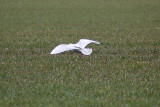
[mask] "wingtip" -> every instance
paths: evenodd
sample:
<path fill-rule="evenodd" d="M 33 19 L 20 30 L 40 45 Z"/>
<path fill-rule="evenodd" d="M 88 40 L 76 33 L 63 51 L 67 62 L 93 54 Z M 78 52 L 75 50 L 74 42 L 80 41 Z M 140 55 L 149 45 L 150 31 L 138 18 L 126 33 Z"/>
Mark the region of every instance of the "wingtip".
<path fill-rule="evenodd" d="M 51 55 L 55 54 L 51 52 L 50 55 Z"/>
<path fill-rule="evenodd" d="M 100 44 L 100 42 L 97 42 L 97 44 Z"/>
<path fill-rule="evenodd" d="M 52 55 L 55 54 L 57 54 L 57 53 L 53 51 L 52 50 L 50 54 Z"/>
<path fill-rule="evenodd" d="M 96 44 L 100 44 L 100 42 L 92 40 L 90 41 L 94 41 Z M 79 39 L 82 40 L 89 40 L 91 39 L 86 39 L 82 38 L 84 39 Z"/>

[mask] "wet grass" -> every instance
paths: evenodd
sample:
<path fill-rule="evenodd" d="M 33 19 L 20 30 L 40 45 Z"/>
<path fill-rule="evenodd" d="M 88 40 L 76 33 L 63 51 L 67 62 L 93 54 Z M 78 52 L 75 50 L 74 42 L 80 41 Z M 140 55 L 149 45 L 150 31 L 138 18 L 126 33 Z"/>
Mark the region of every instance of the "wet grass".
<path fill-rule="evenodd" d="M 131 0 L 91 0 L 78 0 L 80 1 L 69 0 L 65 1 L 61 0 L 40 0 L 36 1 L 32 0 L 2 0 L 0 3 L 0 71 L 0 105 L 5 106 L 85 106 L 160 106 L 160 13 L 160 2 L 157 0 Z M 61 43 L 74 43 L 82 38 L 92 39 L 100 42 L 102 45 L 89 45 L 89 47 L 93 48 L 93 53 L 89 56 L 79 57 L 77 53 L 67 52 L 56 55 L 49 55 L 52 49 L 57 45 Z"/>

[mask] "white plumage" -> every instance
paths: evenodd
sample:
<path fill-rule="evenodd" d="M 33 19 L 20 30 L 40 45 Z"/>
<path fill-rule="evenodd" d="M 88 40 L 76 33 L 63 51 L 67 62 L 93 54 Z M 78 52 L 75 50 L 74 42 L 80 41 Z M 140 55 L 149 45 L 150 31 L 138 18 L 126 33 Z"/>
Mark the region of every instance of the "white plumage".
<path fill-rule="evenodd" d="M 92 49 L 90 48 L 85 48 L 87 45 L 91 43 L 100 44 L 99 42 L 87 39 L 80 39 L 78 43 L 74 44 L 71 43 L 67 44 L 61 44 L 56 47 L 52 50 L 50 54 L 56 54 L 67 51 L 71 50 L 75 50 L 80 52 L 85 55 L 90 55 L 92 53 Z"/>

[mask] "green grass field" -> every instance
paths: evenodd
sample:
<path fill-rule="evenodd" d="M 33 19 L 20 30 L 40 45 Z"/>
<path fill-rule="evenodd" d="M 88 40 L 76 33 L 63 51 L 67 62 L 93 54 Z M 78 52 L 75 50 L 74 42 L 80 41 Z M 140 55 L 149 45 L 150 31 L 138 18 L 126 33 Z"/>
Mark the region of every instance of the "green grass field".
<path fill-rule="evenodd" d="M 0 3 L 0 106 L 17 106 L 21 107 L 26 106 L 32 107 L 47 106 L 53 107 L 58 106 L 70 106 L 74 107 L 101 106 L 126 107 L 130 106 L 137 107 L 156 107 L 160 106 L 160 0 L 1 0 Z M 79 57 L 79 54 L 68 52 L 56 55 L 51 55 L 49 54 L 54 47 L 62 43 L 76 43 L 80 38 L 92 39 L 100 42 L 102 45 L 96 45 L 92 44 L 88 46 L 93 49 L 93 53 L 89 56 L 85 56 Z"/>

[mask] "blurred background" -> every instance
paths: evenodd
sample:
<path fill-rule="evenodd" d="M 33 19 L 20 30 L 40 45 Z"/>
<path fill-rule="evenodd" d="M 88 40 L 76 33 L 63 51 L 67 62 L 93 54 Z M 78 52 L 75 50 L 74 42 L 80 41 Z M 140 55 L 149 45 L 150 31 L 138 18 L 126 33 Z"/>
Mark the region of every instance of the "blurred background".
<path fill-rule="evenodd" d="M 0 105 L 3 106 L 118 106 L 160 106 L 160 97 L 158 93 L 160 93 L 160 72 L 160 1 L 158 0 L 0 0 L 0 94 Z M 52 49 L 59 44 L 64 43 L 75 43 L 82 38 L 99 41 L 102 45 L 89 45 L 94 50 L 91 56 L 83 56 L 81 59 L 78 54 L 71 54 L 71 52 L 66 52 L 62 54 L 54 55 L 49 55 Z"/>

